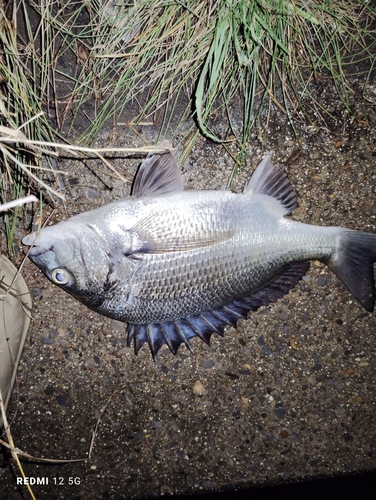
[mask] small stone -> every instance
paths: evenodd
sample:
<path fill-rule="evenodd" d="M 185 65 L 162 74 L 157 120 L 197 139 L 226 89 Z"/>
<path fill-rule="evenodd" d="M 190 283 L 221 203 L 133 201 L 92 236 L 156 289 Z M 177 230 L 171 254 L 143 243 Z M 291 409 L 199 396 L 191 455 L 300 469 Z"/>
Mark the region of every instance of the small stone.
<path fill-rule="evenodd" d="M 348 443 L 352 441 L 353 441 L 353 436 L 347 433 L 346 433 L 342 435 L 344 436 L 343 437 L 346 443 Z"/>
<path fill-rule="evenodd" d="M 360 361 L 359 364 L 359 366 L 363 367 L 364 366 L 368 366 L 369 364 L 368 362 L 363 360 L 364 361 Z"/>
<path fill-rule="evenodd" d="M 166 446 L 165 444 L 165 449 L 171 449 L 177 447 L 179 443 L 176 441 L 173 441 L 169 442 Z"/>
<path fill-rule="evenodd" d="M 44 391 L 45 394 L 48 395 L 52 395 L 55 390 L 55 389 L 52 385 L 48 385 Z"/>
<path fill-rule="evenodd" d="M 44 344 L 54 344 L 55 340 L 54 338 L 50 338 L 44 337 L 41 339 L 41 343 Z"/>
<path fill-rule="evenodd" d="M 213 368 L 215 365 L 215 363 L 211 360 L 206 360 L 201 363 L 201 367 L 208 369 L 209 368 Z"/>
<path fill-rule="evenodd" d="M 286 409 L 282 407 L 281 408 L 277 408 L 275 411 L 275 416 L 276 414 L 277 418 L 282 419 L 285 417 L 286 413 Z"/>
<path fill-rule="evenodd" d="M 125 329 L 125 327 L 124 322 L 119 321 L 114 319 L 111 319 L 111 329 L 115 332 L 124 333 Z"/>
<path fill-rule="evenodd" d="M 66 404 L 67 400 L 65 396 L 61 395 L 58 395 L 56 398 L 57 403 L 61 406 L 66 406 Z"/>
<path fill-rule="evenodd" d="M 88 198 L 96 198 L 100 196 L 100 194 L 97 190 L 90 188 L 86 190 L 86 193 L 85 193 Z"/>
<path fill-rule="evenodd" d="M 262 334 L 257 340 L 258 345 L 262 346 L 266 345 L 265 344 L 264 336 Z"/>
<path fill-rule="evenodd" d="M 316 278 L 315 283 L 320 286 L 323 286 L 325 284 L 326 276 L 318 276 L 320 277 Z"/>
<path fill-rule="evenodd" d="M 290 340 L 290 345 L 295 351 L 297 348 L 297 347 L 296 343 L 292 340 Z"/>
<path fill-rule="evenodd" d="M 32 291 L 32 294 L 34 298 L 36 298 L 41 295 L 42 291 L 43 291 L 42 288 L 38 287 L 34 287 Z"/>
<path fill-rule="evenodd" d="M 289 314 L 285 311 L 280 311 L 277 313 L 277 317 L 278 316 L 280 320 L 284 321 L 288 320 L 289 316 Z"/>
<path fill-rule="evenodd" d="M 196 394 L 200 396 L 206 393 L 206 390 L 204 386 L 201 381 L 197 380 L 196 381 L 193 386 L 193 390 Z"/>
<path fill-rule="evenodd" d="M 342 418 L 345 413 L 345 412 L 344 408 L 336 408 L 335 407 L 334 412 L 337 418 Z"/>

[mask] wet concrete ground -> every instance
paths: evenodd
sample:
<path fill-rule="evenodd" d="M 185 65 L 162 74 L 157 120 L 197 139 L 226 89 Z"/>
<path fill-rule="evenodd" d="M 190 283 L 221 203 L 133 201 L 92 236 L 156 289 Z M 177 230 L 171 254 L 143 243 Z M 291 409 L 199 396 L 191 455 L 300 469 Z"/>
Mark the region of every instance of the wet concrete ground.
<path fill-rule="evenodd" d="M 91 457 L 86 461 L 61 465 L 24 462 L 25 475 L 45 483 L 32 486 L 37 499 L 121 499 L 194 494 L 305 481 L 320 477 L 347 475 L 376 469 L 376 314 L 365 312 L 327 267 L 314 261 L 305 277 L 289 295 L 238 322 L 238 329 L 228 328 L 223 339 L 214 335 L 209 347 L 197 339 L 192 340 L 193 355 L 183 346 L 175 357 L 163 347 L 155 364 L 146 345 L 137 356 L 126 345 L 124 326 L 93 312 L 47 280 L 29 260 L 22 271 L 34 299 L 33 323 L 19 367 L 18 388 L 8 409 L 8 419 L 14 415 L 12 434 L 17 447 L 37 457 L 60 459 L 86 459 L 94 427 L 98 426 Z M 232 189 L 240 192 L 266 151 L 273 149 L 275 165 L 286 168 L 300 200 L 292 219 L 319 225 L 339 225 L 376 233 L 375 181 L 376 177 L 376 114 L 371 107 L 368 122 L 340 124 L 330 132 L 320 129 L 301 127 L 298 145 L 302 152 L 299 158 L 283 165 L 297 146 L 284 118 L 277 115 L 263 145 L 255 138 L 251 143 L 247 165 L 236 175 Z M 94 169 L 94 162 L 65 161 L 58 168 L 71 169 L 63 187 L 68 203 L 52 215 L 51 223 L 129 194 L 131 184 L 125 185 Z M 186 189 L 225 189 L 234 163 L 221 146 L 200 138 L 183 169 Z M 0 500 L 17 500 L 27 496 L 25 487 L 16 487 L 17 466 L 0 468 Z M 141 160 L 130 157 L 113 161 L 131 182 Z M 153 145 L 157 139 L 157 129 L 147 127 L 138 129 L 145 141 Z M 137 135 L 123 141 L 124 146 L 144 145 Z M 97 145 L 108 146 L 108 134 L 97 139 Z M 174 143 L 178 147 L 184 130 L 178 131 Z M 26 232 L 20 227 L 18 239 Z"/>

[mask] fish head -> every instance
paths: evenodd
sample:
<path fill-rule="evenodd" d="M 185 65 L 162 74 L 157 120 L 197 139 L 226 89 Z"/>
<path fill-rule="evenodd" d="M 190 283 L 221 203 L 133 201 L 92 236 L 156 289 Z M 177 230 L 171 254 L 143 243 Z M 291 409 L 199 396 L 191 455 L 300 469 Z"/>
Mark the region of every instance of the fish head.
<path fill-rule="evenodd" d="M 51 281 L 85 303 L 90 303 L 92 307 L 98 307 L 104 300 L 107 293 L 114 287 L 113 272 L 114 264 L 102 239 L 87 225 L 71 221 L 65 221 L 54 226 L 46 227 L 23 238 L 22 243 L 31 247 L 27 253 L 30 258 L 44 273 Z"/>

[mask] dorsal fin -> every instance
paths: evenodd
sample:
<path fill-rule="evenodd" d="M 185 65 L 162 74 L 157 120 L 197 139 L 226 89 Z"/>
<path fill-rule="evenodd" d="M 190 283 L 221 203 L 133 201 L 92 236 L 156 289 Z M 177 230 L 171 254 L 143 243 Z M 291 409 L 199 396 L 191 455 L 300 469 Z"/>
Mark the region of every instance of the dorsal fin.
<path fill-rule="evenodd" d="M 180 170 L 178 166 L 175 158 L 171 152 L 166 151 L 155 152 L 149 153 L 145 160 L 141 164 L 135 178 L 132 191 L 132 196 L 136 198 L 147 197 L 154 197 L 183 191 L 184 187 L 183 181 Z M 158 145 L 162 148 L 172 148 L 171 141 L 164 141 Z"/>
<path fill-rule="evenodd" d="M 272 152 L 269 152 L 260 163 L 254 172 L 250 180 L 246 185 L 244 189 L 244 193 L 262 194 L 267 195 L 279 201 L 284 214 L 291 214 L 294 209 L 298 206 L 296 194 L 292 186 L 285 170 L 276 170 L 271 160 Z"/>

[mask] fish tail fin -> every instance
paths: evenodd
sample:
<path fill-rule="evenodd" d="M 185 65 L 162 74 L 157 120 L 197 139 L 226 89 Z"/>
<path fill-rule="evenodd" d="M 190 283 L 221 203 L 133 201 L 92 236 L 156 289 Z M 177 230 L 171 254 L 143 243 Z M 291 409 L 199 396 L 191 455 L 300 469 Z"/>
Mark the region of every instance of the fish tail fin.
<path fill-rule="evenodd" d="M 347 287 L 361 305 L 368 311 L 373 312 L 375 304 L 375 289 L 374 270 L 373 266 L 376 261 L 376 234 L 368 233 L 352 230 L 342 229 L 336 250 L 326 263 Z"/>

